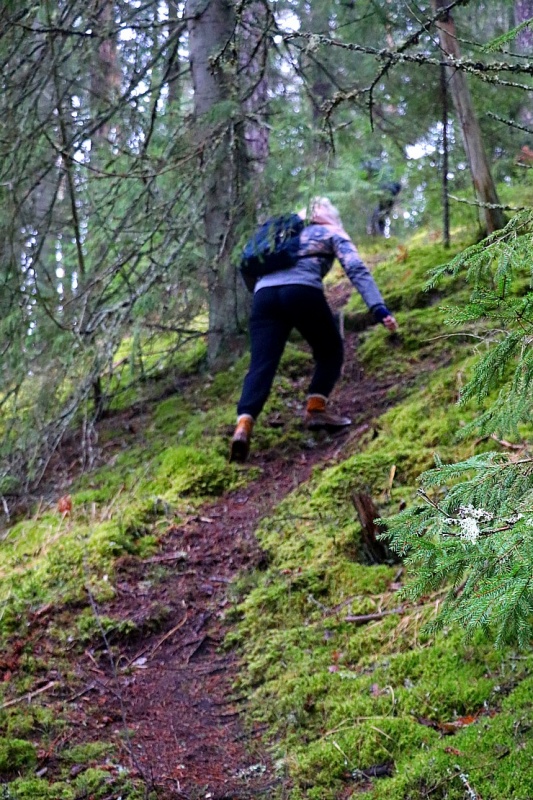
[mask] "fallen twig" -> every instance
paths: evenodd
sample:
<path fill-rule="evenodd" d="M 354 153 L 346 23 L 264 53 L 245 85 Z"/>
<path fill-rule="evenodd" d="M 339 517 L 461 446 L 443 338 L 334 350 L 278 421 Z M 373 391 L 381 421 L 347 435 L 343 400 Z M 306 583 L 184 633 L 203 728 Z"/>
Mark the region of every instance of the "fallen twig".
<path fill-rule="evenodd" d="M 352 772 L 352 776 L 355 780 L 368 779 L 373 777 L 380 778 L 393 776 L 394 763 L 389 761 L 382 764 L 378 764 L 364 769 L 357 769 Z"/>
<path fill-rule="evenodd" d="M 186 560 L 188 556 L 187 551 L 177 551 L 172 553 L 160 556 L 155 556 L 145 559 L 145 563 L 158 563 L 170 561 L 182 560 Z"/>
<path fill-rule="evenodd" d="M 99 674 L 104 675 L 105 675 L 105 673 L 100 667 L 98 663 L 94 657 L 87 648 L 85 651 L 85 654 L 90 660 L 93 664 L 95 669 Z"/>
<path fill-rule="evenodd" d="M 1 708 L 2 710 L 9 707 L 22 702 L 26 701 L 30 702 L 33 698 L 49 690 L 58 684 L 58 681 L 52 681 L 44 686 L 32 692 L 26 694 L 22 696 L 6 702 L 2 704 Z"/>
<path fill-rule="evenodd" d="M 469 776 L 465 773 L 459 771 L 458 777 L 467 791 L 467 795 L 470 800 L 482 800 L 481 796 L 477 792 L 472 786 L 469 781 Z"/>
<path fill-rule="evenodd" d="M 67 702 L 73 702 L 83 696 L 96 689 L 98 684 L 92 683 L 72 696 L 67 699 Z"/>
<path fill-rule="evenodd" d="M 515 444 L 503 439 L 498 438 L 494 433 L 489 437 L 491 438 L 503 447 L 519 451 L 523 450 L 527 447 L 525 443 L 521 444 Z"/>
<path fill-rule="evenodd" d="M 192 650 L 187 657 L 186 662 L 188 664 L 189 664 L 191 659 L 200 649 L 209 636 L 206 635 L 201 637 L 197 641 L 196 645 Z"/>
<path fill-rule="evenodd" d="M 313 604 L 317 607 L 326 615 L 330 615 L 331 613 L 331 609 L 327 607 L 318 601 L 312 594 L 308 594 L 307 598 L 308 602 L 312 603 Z"/>
<path fill-rule="evenodd" d="M 151 650 L 151 645 L 148 645 L 140 651 L 122 667 L 122 672 L 128 668 L 137 660 L 150 650 L 150 657 L 152 657 L 162 644 L 183 626 L 188 619 L 188 615 L 185 614 L 184 618 L 173 628 L 164 635 L 155 646 Z"/>
<path fill-rule="evenodd" d="M 369 614 L 359 615 L 350 615 L 344 618 L 344 622 L 349 622 L 357 624 L 365 624 L 368 622 L 379 620 L 389 615 L 398 614 L 396 615 L 401 615 L 405 614 L 407 609 L 402 606 L 397 608 Z"/>

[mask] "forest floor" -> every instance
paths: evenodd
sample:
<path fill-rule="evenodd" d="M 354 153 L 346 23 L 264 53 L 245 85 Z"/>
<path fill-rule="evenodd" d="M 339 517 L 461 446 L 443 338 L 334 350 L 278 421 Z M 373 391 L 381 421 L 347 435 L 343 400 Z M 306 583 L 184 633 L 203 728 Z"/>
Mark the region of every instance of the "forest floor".
<path fill-rule="evenodd" d="M 316 465 L 330 465 L 342 460 L 344 447 L 372 426 L 373 420 L 386 409 L 392 380 L 364 374 L 357 360 L 357 334 L 348 332 L 345 338 L 346 359 L 342 377 L 332 399 L 332 406 L 353 418 L 351 427 L 337 436 L 317 435 L 316 446 L 288 457 L 280 448 L 262 452 L 252 448 L 248 467 L 260 468 L 260 476 L 240 489 L 228 493 L 166 531 L 157 554 L 146 559 L 124 556 L 118 562 L 117 594 L 112 601 L 95 609 L 99 615 L 135 621 L 141 631 L 143 618 L 153 618 L 158 607 L 172 610 L 159 630 L 120 643 L 120 656 L 107 645 L 87 650 L 73 667 L 80 687 L 78 702 L 71 714 L 71 742 L 111 741 L 119 746 L 125 766 L 163 798 L 209 798 L 217 800 L 268 796 L 275 791 L 284 794 L 281 778 L 277 777 L 261 738 L 261 728 L 248 729 L 243 722 L 244 698 L 235 695 L 234 685 L 239 673 L 239 655 L 222 647 L 229 626 L 225 619 L 232 582 L 245 571 L 259 567 L 264 557 L 253 534 L 257 526 L 291 490 L 308 479 Z M 341 307 L 346 298 L 346 287 L 336 287 L 330 297 L 333 306 Z M 157 568 L 165 568 L 164 580 L 148 580 Z M 271 422 L 274 427 L 284 426 L 278 417 Z M 40 639 L 40 650 L 46 650 L 46 642 Z M 53 769 L 52 757 L 47 764 Z"/>
<path fill-rule="evenodd" d="M 356 499 L 375 499 L 377 516 L 390 517 L 416 496 L 420 472 L 433 466 L 436 446 L 444 462 L 463 460 L 489 444 L 456 437 L 477 411 L 456 403 L 473 358 L 470 339 L 443 336 L 446 297 L 459 304 L 469 290 L 453 277 L 433 295 L 423 291 L 424 275 L 448 255 L 431 243 L 383 259 L 375 273 L 402 325 L 398 336 L 372 326 L 346 279 L 326 289 L 332 307 L 346 314 L 345 365 L 331 400 L 334 409 L 351 417 L 353 425 L 336 435 L 304 432 L 302 404 L 313 361 L 297 340 L 289 343 L 271 398 L 257 426 L 249 461 L 244 465 L 227 464 L 235 402 L 247 363 L 239 358 L 228 371 L 212 374 L 200 367 L 201 351 L 139 390 L 120 398 L 120 408 L 99 422 L 91 469 L 84 465 L 79 433 L 64 443 L 52 462 L 42 497 L 28 498 L 1 533 L 0 566 L 0 795 L 11 800 L 232 800 L 301 797 L 336 800 L 362 795 L 380 798 L 443 796 L 463 800 L 465 774 L 480 798 L 532 800 L 531 655 L 496 651 L 490 641 L 464 642 L 460 629 L 429 635 L 424 627 L 437 613 L 444 589 L 396 616 L 402 570 L 367 547 L 365 524 Z"/>

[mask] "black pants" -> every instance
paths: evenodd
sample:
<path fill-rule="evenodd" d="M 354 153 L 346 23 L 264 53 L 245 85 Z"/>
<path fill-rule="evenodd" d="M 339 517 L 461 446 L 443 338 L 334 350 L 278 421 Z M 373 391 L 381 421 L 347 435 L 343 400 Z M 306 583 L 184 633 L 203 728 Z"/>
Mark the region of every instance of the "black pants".
<path fill-rule="evenodd" d="M 250 321 L 251 353 L 251 364 L 245 379 L 242 394 L 238 406 L 238 414 L 248 414 L 257 419 L 268 397 L 285 346 L 292 329 L 296 328 L 311 347 L 315 363 L 315 371 L 309 387 L 309 394 L 320 394 L 328 397 L 340 375 L 343 361 L 343 343 L 332 313 L 321 289 L 297 284 L 262 288 L 255 293 Z"/>

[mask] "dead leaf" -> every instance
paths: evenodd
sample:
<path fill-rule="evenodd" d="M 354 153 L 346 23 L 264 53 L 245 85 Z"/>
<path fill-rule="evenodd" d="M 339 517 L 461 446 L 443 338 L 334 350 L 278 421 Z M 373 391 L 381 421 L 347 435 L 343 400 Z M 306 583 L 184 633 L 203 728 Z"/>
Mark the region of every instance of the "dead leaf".
<path fill-rule="evenodd" d="M 70 495 L 66 495 L 59 498 L 57 505 L 58 511 L 64 516 L 69 515 L 72 510 L 72 499 Z"/>

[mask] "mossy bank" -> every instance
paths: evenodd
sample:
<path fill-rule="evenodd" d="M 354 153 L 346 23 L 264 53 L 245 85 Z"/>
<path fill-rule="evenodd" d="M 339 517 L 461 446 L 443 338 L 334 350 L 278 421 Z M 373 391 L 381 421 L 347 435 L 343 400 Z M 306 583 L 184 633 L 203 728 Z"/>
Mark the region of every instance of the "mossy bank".
<path fill-rule="evenodd" d="M 442 285 L 437 298 L 429 298 L 417 287 L 421 278 L 416 266 L 435 267 L 441 252 L 428 248 L 407 254 L 399 265 L 394 257 L 375 269 L 379 285 L 395 282 L 394 306 L 403 333 L 388 369 L 400 376 L 413 375 L 402 398 L 391 398 L 391 408 L 377 420 L 371 433 L 358 439 L 341 465 L 318 471 L 307 485 L 298 488 L 259 529 L 258 536 L 269 565 L 241 583 L 233 642 L 241 645 L 246 665 L 240 689 L 251 693 L 254 718 L 266 724 L 283 787 L 279 795 L 294 800 L 329 800 L 365 794 L 377 800 L 413 800 L 426 797 L 446 799 L 529 800 L 533 795 L 533 683 L 529 677 L 533 655 L 495 648 L 491 641 L 479 635 L 465 643 L 463 630 L 451 627 L 433 636 L 426 629 L 446 595 L 446 587 L 411 603 L 398 598 L 408 572 L 397 564 L 369 565 L 353 497 L 362 492 L 372 497 L 379 515 L 384 519 L 416 501 L 418 474 L 431 467 L 436 454 L 450 462 L 499 446 L 492 440 L 460 435 L 479 410 L 475 405 L 457 405 L 459 390 L 470 374 L 475 353 L 468 335 L 480 333 L 471 328 L 458 337 L 445 334 L 443 303 L 462 303 L 467 288 L 455 277 Z M 388 363 L 379 329 L 361 334 L 359 354 L 369 371 Z M 351 313 L 360 313 L 354 300 Z"/>

